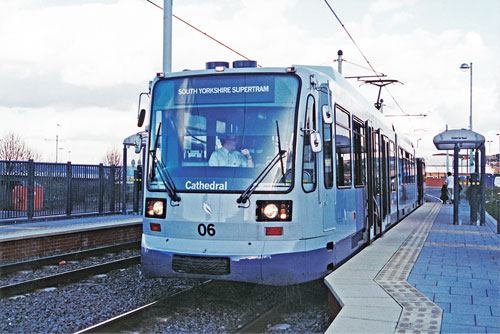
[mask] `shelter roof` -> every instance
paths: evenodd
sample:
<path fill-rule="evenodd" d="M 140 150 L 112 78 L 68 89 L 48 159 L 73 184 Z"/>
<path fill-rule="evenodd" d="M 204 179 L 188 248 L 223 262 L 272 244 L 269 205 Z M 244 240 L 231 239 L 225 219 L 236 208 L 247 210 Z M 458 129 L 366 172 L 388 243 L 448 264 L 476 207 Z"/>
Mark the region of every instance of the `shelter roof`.
<path fill-rule="evenodd" d="M 456 144 L 459 149 L 476 149 L 485 143 L 485 137 L 482 135 L 471 130 L 463 129 L 457 129 L 453 130 L 448 130 L 436 135 L 433 139 L 434 144 L 438 150 L 453 150 Z"/>

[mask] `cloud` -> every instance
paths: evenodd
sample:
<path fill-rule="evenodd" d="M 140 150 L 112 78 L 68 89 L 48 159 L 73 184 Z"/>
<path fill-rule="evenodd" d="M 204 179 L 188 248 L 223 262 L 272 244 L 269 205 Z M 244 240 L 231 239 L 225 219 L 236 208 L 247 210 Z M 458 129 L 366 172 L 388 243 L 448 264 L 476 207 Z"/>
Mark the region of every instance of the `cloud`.
<path fill-rule="evenodd" d="M 145 79 L 141 84 L 137 83 L 133 84 L 123 83 L 115 86 L 95 87 L 80 86 L 68 83 L 61 79 L 58 73 L 44 73 L 39 75 L 4 75 L 0 76 L 0 99 L 2 105 L 14 108 L 28 108 L 58 106 L 64 107 L 71 113 L 75 109 L 85 106 L 94 106 L 107 107 L 124 110 L 129 109 L 131 105 L 136 104 L 138 94 L 146 88 Z"/>
<path fill-rule="evenodd" d="M 22 76 L 56 74 L 65 82 L 73 85 L 92 88 L 135 83 L 144 79 L 144 72 L 154 73 L 155 67 L 161 60 L 155 56 L 162 48 L 148 31 L 152 29 L 161 29 L 161 20 L 149 22 L 150 8 L 138 2 L 122 1 L 107 3 L 88 3 L 78 6 L 54 6 L 39 8 L 26 7 L 18 8 L 1 17 L 0 30 L 9 32 L 0 34 L 0 43 L 7 46 L 0 55 L 0 62 L 23 65 Z"/>
<path fill-rule="evenodd" d="M 109 147 L 121 147 L 123 139 L 138 131 L 136 125 L 136 111 L 129 109 L 125 117 L 122 110 L 117 110 L 101 107 L 86 107 L 73 110 L 69 113 L 63 108 L 52 107 L 38 108 L 21 108 L 13 109 L 0 107 L 0 113 L 3 123 L 8 125 L 9 130 L 21 136 L 31 146 L 42 152 L 44 161 L 55 161 L 55 140 L 58 135 L 61 157 L 66 155 L 71 150 L 72 161 L 76 163 L 98 163 Z M 7 132 L 6 128 L 0 130 L 0 136 Z M 60 128 L 55 124 L 61 124 Z"/>
<path fill-rule="evenodd" d="M 373 2 L 372 1 L 370 6 L 369 7 L 369 11 L 378 14 L 385 13 L 397 10 L 398 9 L 407 7 L 411 7 L 416 4 L 419 0 L 377 0 Z"/>
<path fill-rule="evenodd" d="M 138 93 L 145 90 L 155 73 L 162 70 L 162 11 L 145 1 L 53 0 L 14 1 L 2 0 L 0 4 L 0 43 L 3 47 L 0 53 L 0 133 L 12 127 L 52 155 L 52 143 L 42 139 L 55 136 L 54 122 L 64 122 L 60 135 L 73 147 L 71 156 L 81 162 L 91 162 L 104 154 L 110 144 L 121 145 L 122 139 L 134 132 Z M 390 92 L 407 113 L 430 113 L 426 119 L 406 118 L 391 118 L 397 127 L 417 139 L 424 136 L 420 144 L 425 150 L 432 150 L 432 135 L 444 129 L 446 122 L 452 127 L 463 127 L 468 124 L 469 76 L 458 69 L 462 62 L 474 62 L 474 126 L 488 134 L 498 130 L 500 99 L 500 63 L 498 59 L 500 36 L 490 29 L 497 42 L 483 32 L 490 22 L 479 22 L 477 29 L 468 28 L 450 13 L 444 18 L 427 10 L 429 3 L 413 0 L 381 0 L 373 2 L 332 2 L 346 27 L 376 69 L 405 84 L 389 86 Z M 339 49 L 344 50 L 344 58 L 353 63 L 344 63 L 344 75 L 371 75 L 371 71 L 355 65 L 368 66 L 324 3 L 281 0 L 174 1 L 174 13 L 238 51 L 266 66 L 287 66 L 292 64 L 333 65 Z M 203 69 L 206 61 L 217 60 L 231 61 L 242 58 L 175 19 L 173 23 L 173 67 L 176 72 L 185 69 Z M 400 114 L 400 110 L 389 94 L 383 91 L 387 113 Z M 378 88 L 366 85 L 358 87 L 371 103 L 375 102 Z M 444 1 L 439 7 L 456 6 L 454 2 Z M 415 130 L 426 128 L 426 134 Z M 353 86 L 360 85 L 353 79 Z"/>

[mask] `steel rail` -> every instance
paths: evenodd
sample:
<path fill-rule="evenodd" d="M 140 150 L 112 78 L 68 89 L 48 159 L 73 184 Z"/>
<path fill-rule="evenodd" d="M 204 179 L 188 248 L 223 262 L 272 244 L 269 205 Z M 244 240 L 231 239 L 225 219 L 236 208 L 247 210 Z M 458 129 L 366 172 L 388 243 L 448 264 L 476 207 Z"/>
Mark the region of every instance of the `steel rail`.
<path fill-rule="evenodd" d="M 270 323 L 275 323 L 277 319 L 281 319 L 283 314 L 283 310 L 286 309 L 285 304 L 277 304 L 272 306 L 265 312 L 259 315 L 242 327 L 233 332 L 234 334 L 257 333 L 265 333 L 267 329 L 267 325 Z"/>
<path fill-rule="evenodd" d="M 2 276 L 15 272 L 23 270 L 32 270 L 47 265 L 57 264 L 63 260 L 78 260 L 93 256 L 98 256 L 107 253 L 120 251 L 130 249 L 140 249 L 140 241 L 135 241 L 116 245 L 100 247 L 57 255 L 36 259 L 2 265 L 0 267 L 0 276 Z"/>
<path fill-rule="evenodd" d="M 158 300 L 129 311 L 77 332 L 74 334 L 93 333 L 114 333 L 124 331 L 129 331 L 137 325 L 147 317 L 147 313 L 152 311 L 158 307 L 166 308 L 166 307 L 180 304 L 182 302 L 186 303 L 186 300 L 193 299 L 199 295 L 201 288 L 206 288 L 215 281 L 207 280 L 196 286 L 188 288 L 173 294 L 163 299 Z"/>
<path fill-rule="evenodd" d="M 140 255 L 109 262 L 88 267 L 67 272 L 48 276 L 36 279 L 0 287 L 0 298 L 3 298 L 26 293 L 34 290 L 56 285 L 68 283 L 77 281 L 89 276 L 105 273 L 110 271 L 127 267 L 141 263 L 140 262 Z"/>

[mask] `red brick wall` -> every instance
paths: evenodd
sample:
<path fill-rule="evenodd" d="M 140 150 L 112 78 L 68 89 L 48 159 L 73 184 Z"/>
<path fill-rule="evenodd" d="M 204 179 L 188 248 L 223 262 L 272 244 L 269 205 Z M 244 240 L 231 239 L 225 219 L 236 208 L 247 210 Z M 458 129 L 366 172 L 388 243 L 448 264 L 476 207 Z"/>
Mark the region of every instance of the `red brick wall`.
<path fill-rule="evenodd" d="M 83 249 L 87 249 L 141 240 L 142 230 L 142 224 L 121 227 L 117 227 L 105 229 L 93 230 L 48 236 L 18 240 L 6 241 L 0 243 L 0 261 L 15 260 L 48 256 Z"/>
<path fill-rule="evenodd" d="M 443 184 L 445 180 L 445 178 L 431 178 L 427 177 L 426 180 L 426 186 L 435 187 L 442 187 Z"/>

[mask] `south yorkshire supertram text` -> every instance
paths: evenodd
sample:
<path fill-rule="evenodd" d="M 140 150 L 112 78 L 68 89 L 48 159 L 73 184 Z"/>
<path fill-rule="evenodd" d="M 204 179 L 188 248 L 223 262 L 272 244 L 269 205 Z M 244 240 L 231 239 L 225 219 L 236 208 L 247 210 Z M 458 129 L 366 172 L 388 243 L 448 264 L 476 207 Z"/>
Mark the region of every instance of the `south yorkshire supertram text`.
<path fill-rule="evenodd" d="M 246 86 L 224 87 L 190 88 L 182 88 L 178 89 L 178 95 L 183 95 L 204 94 L 221 94 L 244 93 L 266 93 L 270 91 L 269 85 L 264 85 L 262 86 Z"/>

